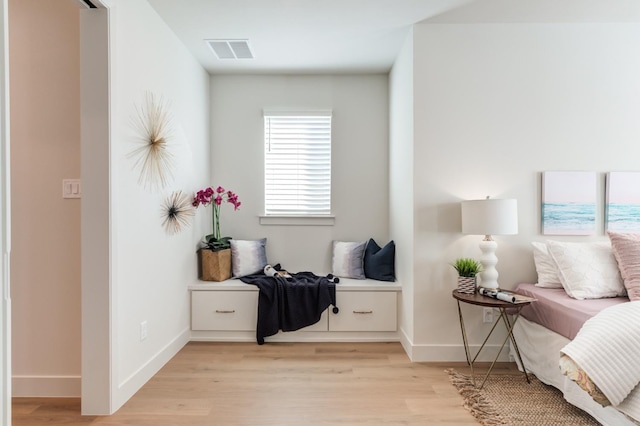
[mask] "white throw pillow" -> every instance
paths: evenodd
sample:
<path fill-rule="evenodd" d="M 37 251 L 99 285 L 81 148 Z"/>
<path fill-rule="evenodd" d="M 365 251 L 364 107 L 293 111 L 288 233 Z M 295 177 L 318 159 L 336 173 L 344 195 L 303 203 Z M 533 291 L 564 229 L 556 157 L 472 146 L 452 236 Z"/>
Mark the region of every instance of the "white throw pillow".
<path fill-rule="evenodd" d="M 558 268 L 558 274 L 563 287 L 569 296 L 576 299 L 592 299 L 623 296 L 626 292 L 611 245 L 607 242 L 574 243 L 547 241 L 547 247 Z"/>
<path fill-rule="evenodd" d="M 365 279 L 364 266 L 364 253 L 367 242 L 349 242 L 333 241 L 332 274 L 338 277 L 358 279 Z"/>
<path fill-rule="evenodd" d="M 546 288 L 563 288 L 558 273 L 557 265 L 549 253 L 546 243 L 538 242 L 532 242 L 534 262 L 538 277 L 538 281 L 536 286 Z"/>
<path fill-rule="evenodd" d="M 262 273 L 267 264 L 266 249 L 266 237 L 259 240 L 230 240 L 233 278 L 239 278 L 248 275 Z"/>

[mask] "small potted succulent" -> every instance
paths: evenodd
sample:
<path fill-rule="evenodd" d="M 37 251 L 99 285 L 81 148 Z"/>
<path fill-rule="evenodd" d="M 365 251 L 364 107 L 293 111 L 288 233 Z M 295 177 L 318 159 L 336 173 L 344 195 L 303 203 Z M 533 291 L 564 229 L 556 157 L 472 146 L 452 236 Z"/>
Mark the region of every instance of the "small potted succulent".
<path fill-rule="evenodd" d="M 482 271 L 482 267 L 481 263 L 471 258 L 458 258 L 452 265 L 458 273 L 458 292 L 462 293 L 471 294 L 475 293 L 476 287 L 477 274 Z"/>

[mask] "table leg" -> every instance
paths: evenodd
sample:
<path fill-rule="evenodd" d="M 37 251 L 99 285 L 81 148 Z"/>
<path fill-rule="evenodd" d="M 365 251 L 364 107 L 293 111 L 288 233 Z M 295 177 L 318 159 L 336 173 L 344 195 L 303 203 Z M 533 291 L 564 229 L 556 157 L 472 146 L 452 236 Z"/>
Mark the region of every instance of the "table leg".
<path fill-rule="evenodd" d="M 486 344 L 499 322 L 500 321 L 495 321 L 491 329 L 485 338 L 479 349 L 472 361 L 473 362 L 475 362 L 481 351 L 482 351 Z"/>
<path fill-rule="evenodd" d="M 503 342 L 488 370 L 479 388 L 477 389 L 482 389 L 485 383 L 493 369 L 507 341 L 512 337 L 511 333 L 511 329 L 507 326 L 507 333 L 508 333 Z M 506 320 L 506 310 L 503 308 L 498 308 L 500 312 L 500 317 Z M 485 340 L 485 342 L 492 333 L 494 329 L 496 324 L 501 321 L 497 320 L 489 334 Z"/>
<path fill-rule="evenodd" d="M 512 343 L 521 366 L 522 366 L 527 382 L 530 383 L 530 381 L 526 368 L 524 364 L 516 341 L 513 335 L 513 329 L 520 315 L 520 309 L 517 310 L 516 314 L 514 314 L 514 318 L 513 323 L 509 321 L 505 310 L 504 314 L 501 308 L 501 316 L 505 325 L 507 329 L 508 335 Z"/>
<path fill-rule="evenodd" d="M 476 360 L 471 360 L 470 352 L 465 328 L 464 321 L 461 310 L 460 301 L 457 301 L 459 317 L 460 327 L 461 325 L 461 331 L 463 339 L 463 344 L 465 352 L 467 363 L 470 367 L 472 380 L 474 387 L 476 386 L 475 380 L 475 376 L 474 372 L 473 363 Z"/>

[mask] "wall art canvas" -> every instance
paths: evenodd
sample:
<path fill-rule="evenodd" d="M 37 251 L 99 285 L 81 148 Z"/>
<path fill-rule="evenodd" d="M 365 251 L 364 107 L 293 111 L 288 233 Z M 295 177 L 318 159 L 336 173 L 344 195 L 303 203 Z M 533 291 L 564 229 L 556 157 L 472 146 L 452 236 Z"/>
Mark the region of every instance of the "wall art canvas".
<path fill-rule="evenodd" d="M 621 232 L 640 233 L 640 172 L 611 172 L 607 174 L 606 183 L 606 205 L 605 209 L 606 225 L 606 230 Z"/>
<path fill-rule="evenodd" d="M 542 173 L 542 234 L 547 235 L 590 235 L 595 233 L 596 209 L 596 172 L 564 172 L 551 171 Z"/>

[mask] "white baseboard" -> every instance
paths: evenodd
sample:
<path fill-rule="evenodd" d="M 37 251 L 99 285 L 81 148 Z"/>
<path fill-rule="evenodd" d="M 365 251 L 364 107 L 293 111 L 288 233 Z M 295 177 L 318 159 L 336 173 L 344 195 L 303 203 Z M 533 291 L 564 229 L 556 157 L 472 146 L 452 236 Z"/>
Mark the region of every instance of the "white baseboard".
<path fill-rule="evenodd" d="M 122 382 L 113 393 L 113 412 L 117 411 L 123 404 L 127 401 L 150 379 L 175 355 L 190 341 L 190 328 L 184 330 L 134 373 Z"/>
<path fill-rule="evenodd" d="M 464 348 L 461 343 L 456 345 L 413 345 L 411 349 L 411 354 L 410 359 L 414 362 L 466 362 Z M 500 349 L 500 345 L 494 345 L 486 344 L 476 361 L 481 362 L 492 362 Z M 498 358 L 498 362 L 510 362 L 509 352 L 509 348 L 505 347 Z M 469 349 L 473 358 L 476 354 L 481 345 L 471 345 Z"/>
<path fill-rule="evenodd" d="M 427 344 L 417 345 L 413 343 L 402 327 L 396 332 L 310 332 L 302 331 L 282 333 L 265 338 L 267 342 L 362 342 L 399 341 L 412 362 L 466 362 L 463 343 L 452 345 L 439 345 Z M 191 331 L 190 341 L 209 342 L 255 342 L 255 331 Z M 501 346 L 487 344 L 484 348 L 477 361 L 484 362 L 492 362 Z M 510 362 L 509 347 L 505 346 L 497 361 Z M 480 345 L 471 345 L 470 350 L 474 356 Z"/>
<path fill-rule="evenodd" d="M 452 345 L 414 344 L 404 330 L 400 328 L 400 341 L 405 351 L 412 362 L 466 362 L 463 343 Z M 500 349 L 500 345 L 494 345 L 486 344 L 476 361 L 483 362 L 492 362 Z M 498 358 L 498 362 L 514 362 L 509 353 L 509 347 L 507 344 L 503 349 Z M 476 354 L 481 345 L 471 345 L 469 349 L 473 358 Z"/>
<path fill-rule="evenodd" d="M 12 397 L 80 397 L 81 393 L 81 376 L 24 376 L 16 375 L 12 377 Z"/>
<path fill-rule="evenodd" d="M 264 338 L 266 343 L 273 342 L 394 342 L 399 340 L 399 336 L 396 331 L 390 332 L 341 332 L 319 331 L 309 331 L 300 330 L 291 332 L 279 332 L 275 335 Z M 256 335 L 255 331 L 191 331 L 191 341 L 207 342 L 256 342 Z"/>
<path fill-rule="evenodd" d="M 409 337 L 406 333 L 403 327 L 402 329 L 402 326 L 399 330 L 400 342 L 403 348 L 411 361 L 413 362 L 413 345 L 410 338 Z"/>
<path fill-rule="evenodd" d="M 349 333 L 341 332 L 294 332 L 282 333 L 266 338 L 266 342 L 362 342 L 399 341 L 412 362 L 465 362 L 466 360 L 462 343 L 453 345 L 414 344 L 406 333 L 401 327 L 398 332 L 353 332 Z M 203 331 L 192 331 L 190 341 L 209 342 L 255 342 L 255 332 Z M 487 344 L 476 361 L 492 362 L 501 346 Z M 501 353 L 497 361 L 506 362 L 511 362 L 507 345 Z M 480 345 L 472 345 L 470 350 L 474 357 Z"/>

